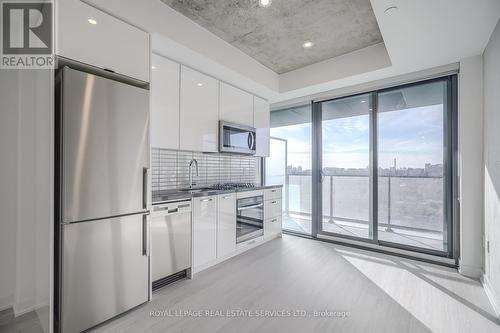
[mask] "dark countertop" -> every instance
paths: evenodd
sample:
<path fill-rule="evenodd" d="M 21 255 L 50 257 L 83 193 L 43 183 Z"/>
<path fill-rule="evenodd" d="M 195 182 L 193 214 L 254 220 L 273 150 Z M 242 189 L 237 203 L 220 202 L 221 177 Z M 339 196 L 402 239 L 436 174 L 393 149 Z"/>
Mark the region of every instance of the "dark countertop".
<path fill-rule="evenodd" d="M 168 190 L 153 192 L 152 197 L 152 201 L 153 205 L 171 201 L 178 200 L 190 199 L 194 197 L 200 197 L 232 193 L 261 190 L 272 188 L 281 188 L 283 185 L 270 185 L 268 186 L 256 186 L 252 188 L 241 188 L 229 190 L 220 190 L 204 189 L 201 191 L 191 192 L 188 190 Z"/>

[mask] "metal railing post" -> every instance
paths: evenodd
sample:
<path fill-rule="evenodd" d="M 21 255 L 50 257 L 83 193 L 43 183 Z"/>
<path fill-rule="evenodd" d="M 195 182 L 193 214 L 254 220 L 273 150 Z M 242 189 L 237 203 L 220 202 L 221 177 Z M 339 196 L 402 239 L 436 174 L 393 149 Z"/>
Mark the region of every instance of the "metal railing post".
<path fill-rule="evenodd" d="M 285 184 L 284 188 L 285 194 L 285 212 L 284 216 L 287 217 L 289 217 L 289 183 L 290 183 L 288 170 L 286 170 L 285 179 Z"/>
<path fill-rule="evenodd" d="M 388 224 L 385 230 L 388 232 L 393 232 L 392 228 L 391 227 L 391 176 L 389 176 L 388 179 Z"/>
<path fill-rule="evenodd" d="M 333 201 L 334 203 L 333 196 L 333 177 L 334 176 L 330 175 L 330 201 L 329 218 L 330 216 L 329 222 L 331 223 L 335 223 L 334 219 L 333 218 Z"/>

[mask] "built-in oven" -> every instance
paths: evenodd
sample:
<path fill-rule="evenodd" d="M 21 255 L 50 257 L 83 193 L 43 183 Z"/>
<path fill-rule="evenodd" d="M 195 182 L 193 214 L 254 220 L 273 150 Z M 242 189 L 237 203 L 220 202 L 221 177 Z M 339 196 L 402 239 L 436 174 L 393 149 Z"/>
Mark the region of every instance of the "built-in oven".
<path fill-rule="evenodd" d="M 257 195 L 255 196 L 243 197 L 237 199 L 236 233 L 236 242 L 241 243 L 257 237 L 263 236 L 264 232 L 263 226 L 264 218 L 264 206 L 263 195 Z"/>
<path fill-rule="evenodd" d="M 256 150 L 256 129 L 252 127 L 244 125 L 240 125 L 223 121 L 220 121 L 219 128 L 220 134 L 219 147 L 219 151 L 223 152 L 245 154 L 255 154 Z"/>

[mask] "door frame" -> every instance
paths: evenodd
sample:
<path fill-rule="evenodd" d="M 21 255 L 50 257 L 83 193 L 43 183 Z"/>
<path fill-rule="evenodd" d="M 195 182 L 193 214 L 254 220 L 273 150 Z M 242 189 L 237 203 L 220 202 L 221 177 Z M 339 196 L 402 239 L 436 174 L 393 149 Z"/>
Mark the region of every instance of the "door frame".
<path fill-rule="evenodd" d="M 312 114 L 312 237 L 316 239 L 320 235 L 370 244 L 379 246 L 384 249 L 391 248 L 458 260 L 459 246 L 459 240 L 458 175 L 458 104 L 457 100 L 458 92 L 457 75 L 454 74 L 375 90 L 371 91 L 311 102 Z M 445 104 L 443 115 L 443 150 L 444 190 L 445 196 L 443 210 L 443 220 L 447 231 L 443 234 L 446 239 L 447 251 L 440 251 L 378 240 L 378 98 L 379 94 L 388 91 L 426 84 L 434 82 L 445 82 L 446 87 Z M 356 237 L 328 232 L 322 230 L 322 103 L 361 95 L 369 95 L 371 107 L 370 118 L 370 140 L 369 147 L 370 172 L 369 181 L 370 193 L 369 224 L 371 228 L 370 239 Z"/>

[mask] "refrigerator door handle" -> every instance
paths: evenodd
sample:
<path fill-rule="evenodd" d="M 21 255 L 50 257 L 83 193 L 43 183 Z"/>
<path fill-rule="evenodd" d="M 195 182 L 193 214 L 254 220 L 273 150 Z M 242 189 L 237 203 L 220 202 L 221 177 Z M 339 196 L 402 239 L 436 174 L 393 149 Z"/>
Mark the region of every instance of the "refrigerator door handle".
<path fill-rule="evenodd" d="M 148 208 L 148 181 L 149 169 L 145 167 L 143 169 L 143 209 L 147 210 Z"/>
<path fill-rule="evenodd" d="M 143 244 L 142 255 L 145 256 L 150 256 L 150 250 L 149 252 L 150 247 L 149 240 L 149 227 L 148 214 L 144 214 L 143 217 L 143 223 L 142 227 L 143 237 Z"/>

